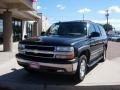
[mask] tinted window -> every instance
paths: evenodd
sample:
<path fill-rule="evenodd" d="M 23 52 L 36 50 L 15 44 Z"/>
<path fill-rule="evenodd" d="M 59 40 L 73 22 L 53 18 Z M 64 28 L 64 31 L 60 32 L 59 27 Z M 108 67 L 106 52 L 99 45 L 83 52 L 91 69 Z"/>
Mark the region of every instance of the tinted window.
<path fill-rule="evenodd" d="M 102 34 L 102 36 L 106 36 L 106 33 L 103 27 L 104 26 L 98 25 L 100 30 Z"/>
<path fill-rule="evenodd" d="M 63 23 L 57 23 L 51 26 L 47 33 L 47 35 L 63 35 L 66 36 L 64 35 L 69 36 L 83 36 L 87 35 L 87 30 L 86 23 L 80 22 L 67 22 Z"/>
<path fill-rule="evenodd" d="M 94 25 L 96 32 L 97 32 L 101 35 L 100 29 L 99 28 L 97 24 Z"/>
<path fill-rule="evenodd" d="M 94 28 L 93 24 L 89 24 L 88 27 L 88 33 L 90 36 L 92 32 L 95 32 L 95 28 Z"/>

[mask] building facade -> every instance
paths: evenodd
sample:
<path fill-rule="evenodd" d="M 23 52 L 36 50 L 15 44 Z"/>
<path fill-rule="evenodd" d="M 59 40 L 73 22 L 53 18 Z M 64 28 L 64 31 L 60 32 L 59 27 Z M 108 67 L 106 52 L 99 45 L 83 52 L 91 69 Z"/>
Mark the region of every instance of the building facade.
<path fill-rule="evenodd" d="M 27 37 L 37 36 L 39 31 L 38 29 L 38 25 L 39 27 L 38 23 L 41 18 L 37 13 L 36 10 L 35 12 L 37 0 L 1 0 L 0 3 L 0 43 L 3 43 L 3 51 L 12 51 L 13 48 L 12 47 L 13 41 L 18 41 L 23 40 L 25 35 L 29 36 Z"/>
<path fill-rule="evenodd" d="M 38 32 L 40 36 L 41 32 L 41 31 L 46 32 L 50 26 L 47 16 L 43 15 L 42 13 L 38 13 L 38 15 L 42 18 L 38 20 L 40 21 L 38 22 L 39 24 L 38 29 L 39 27 L 39 32 Z"/>

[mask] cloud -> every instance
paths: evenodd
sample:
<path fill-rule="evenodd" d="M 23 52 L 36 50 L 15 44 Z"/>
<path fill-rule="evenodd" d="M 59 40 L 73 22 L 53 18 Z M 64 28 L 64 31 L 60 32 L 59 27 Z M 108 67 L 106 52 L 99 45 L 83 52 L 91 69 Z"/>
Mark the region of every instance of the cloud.
<path fill-rule="evenodd" d="M 110 6 L 108 10 L 112 13 L 112 12 L 119 13 L 120 13 L 120 7 L 118 6 L 112 6 L 111 8 Z"/>
<path fill-rule="evenodd" d="M 104 10 L 99 10 L 98 13 L 101 14 L 105 14 L 107 12 Z"/>
<path fill-rule="evenodd" d="M 76 12 L 81 13 L 86 13 L 91 12 L 91 9 L 87 8 L 84 8 L 80 9 Z"/>
<path fill-rule="evenodd" d="M 108 8 L 108 9 L 104 10 L 99 10 L 98 13 L 103 14 L 107 13 L 106 12 L 106 10 L 108 10 L 109 13 L 120 13 L 120 7 L 118 6 L 112 6 Z"/>
<path fill-rule="evenodd" d="M 57 7 L 57 8 L 61 10 L 64 10 L 65 8 L 66 7 L 60 4 L 59 4 L 55 6 Z"/>
<path fill-rule="evenodd" d="M 42 7 L 38 5 L 37 8 L 38 9 L 42 9 Z"/>
<path fill-rule="evenodd" d="M 37 6 L 37 10 L 42 10 L 40 9 L 45 10 L 48 8 L 46 7 Z"/>

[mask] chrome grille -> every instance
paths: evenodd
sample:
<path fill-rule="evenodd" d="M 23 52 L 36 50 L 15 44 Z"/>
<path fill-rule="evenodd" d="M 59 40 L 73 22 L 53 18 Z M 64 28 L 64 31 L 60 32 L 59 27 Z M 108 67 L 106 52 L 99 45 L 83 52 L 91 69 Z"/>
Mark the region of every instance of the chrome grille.
<path fill-rule="evenodd" d="M 54 58 L 54 54 L 55 48 L 54 46 L 50 46 L 36 45 L 25 45 L 25 55 L 30 56 L 36 57 L 49 58 Z"/>
<path fill-rule="evenodd" d="M 25 48 L 28 49 L 37 50 L 50 51 L 54 51 L 55 47 L 51 46 L 47 46 L 35 45 L 26 45 Z"/>
<path fill-rule="evenodd" d="M 49 54 L 39 53 L 27 52 L 26 51 L 26 55 L 38 57 L 47 57 L 45 58 L 49 57 L 53 57 L 55 55 L 53 54 Z"/>

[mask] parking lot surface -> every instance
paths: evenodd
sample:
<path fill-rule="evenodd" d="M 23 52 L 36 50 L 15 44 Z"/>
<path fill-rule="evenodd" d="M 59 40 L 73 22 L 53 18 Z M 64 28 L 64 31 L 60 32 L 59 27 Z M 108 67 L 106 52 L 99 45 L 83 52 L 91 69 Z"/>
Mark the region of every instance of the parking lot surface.
<path fill-rule="evenodd" d="M 44 73 L 40 73 L 30 74 L 26 72 L 23 68 L 18 65 L 15 58 L 9 60 L 5 63 L 1 64 L 0 69 L 0 86 L 5 87 L 11 88 L 13 90 L 27 90 L 25 89 L 34 90 L 63 90 L 61 89 L 68 90 L 80 90 L 78 89 L 87 90 L 85 89 L 94 90 L 120 90 L 120 86 L 119 88 L 120 82 L 120 53 L 119 49 L 120 43 L 118 42 L 109 42 L 108 44 L 107 59 L 104 63 L 100 63 L 91 68 L 91 69 L 86 76 L 84 81 L 80 83 L 81 82 L 74 82 L 69 76 L 65 75 L 58 74 Z M 6 54 L 2 52 L 0 52 L 1 57 L 5 59 L 11 54 Z M 4 90 L 8 90 L 10 89 L 6 89 Z M 14 55 L 13 53 L 12 56 Z M 7 56 L 2 56 L 5 55 Z M 1 88 L 0 90 L 2 90 Z"/>
<path fill-rule="evenodd" d="M 114 60 L 116 58 L 120 57 L 120 42 L 113 42 L 109 41 L 108 44 L 107 55 L 107 59 L 110 60 Z"/>

